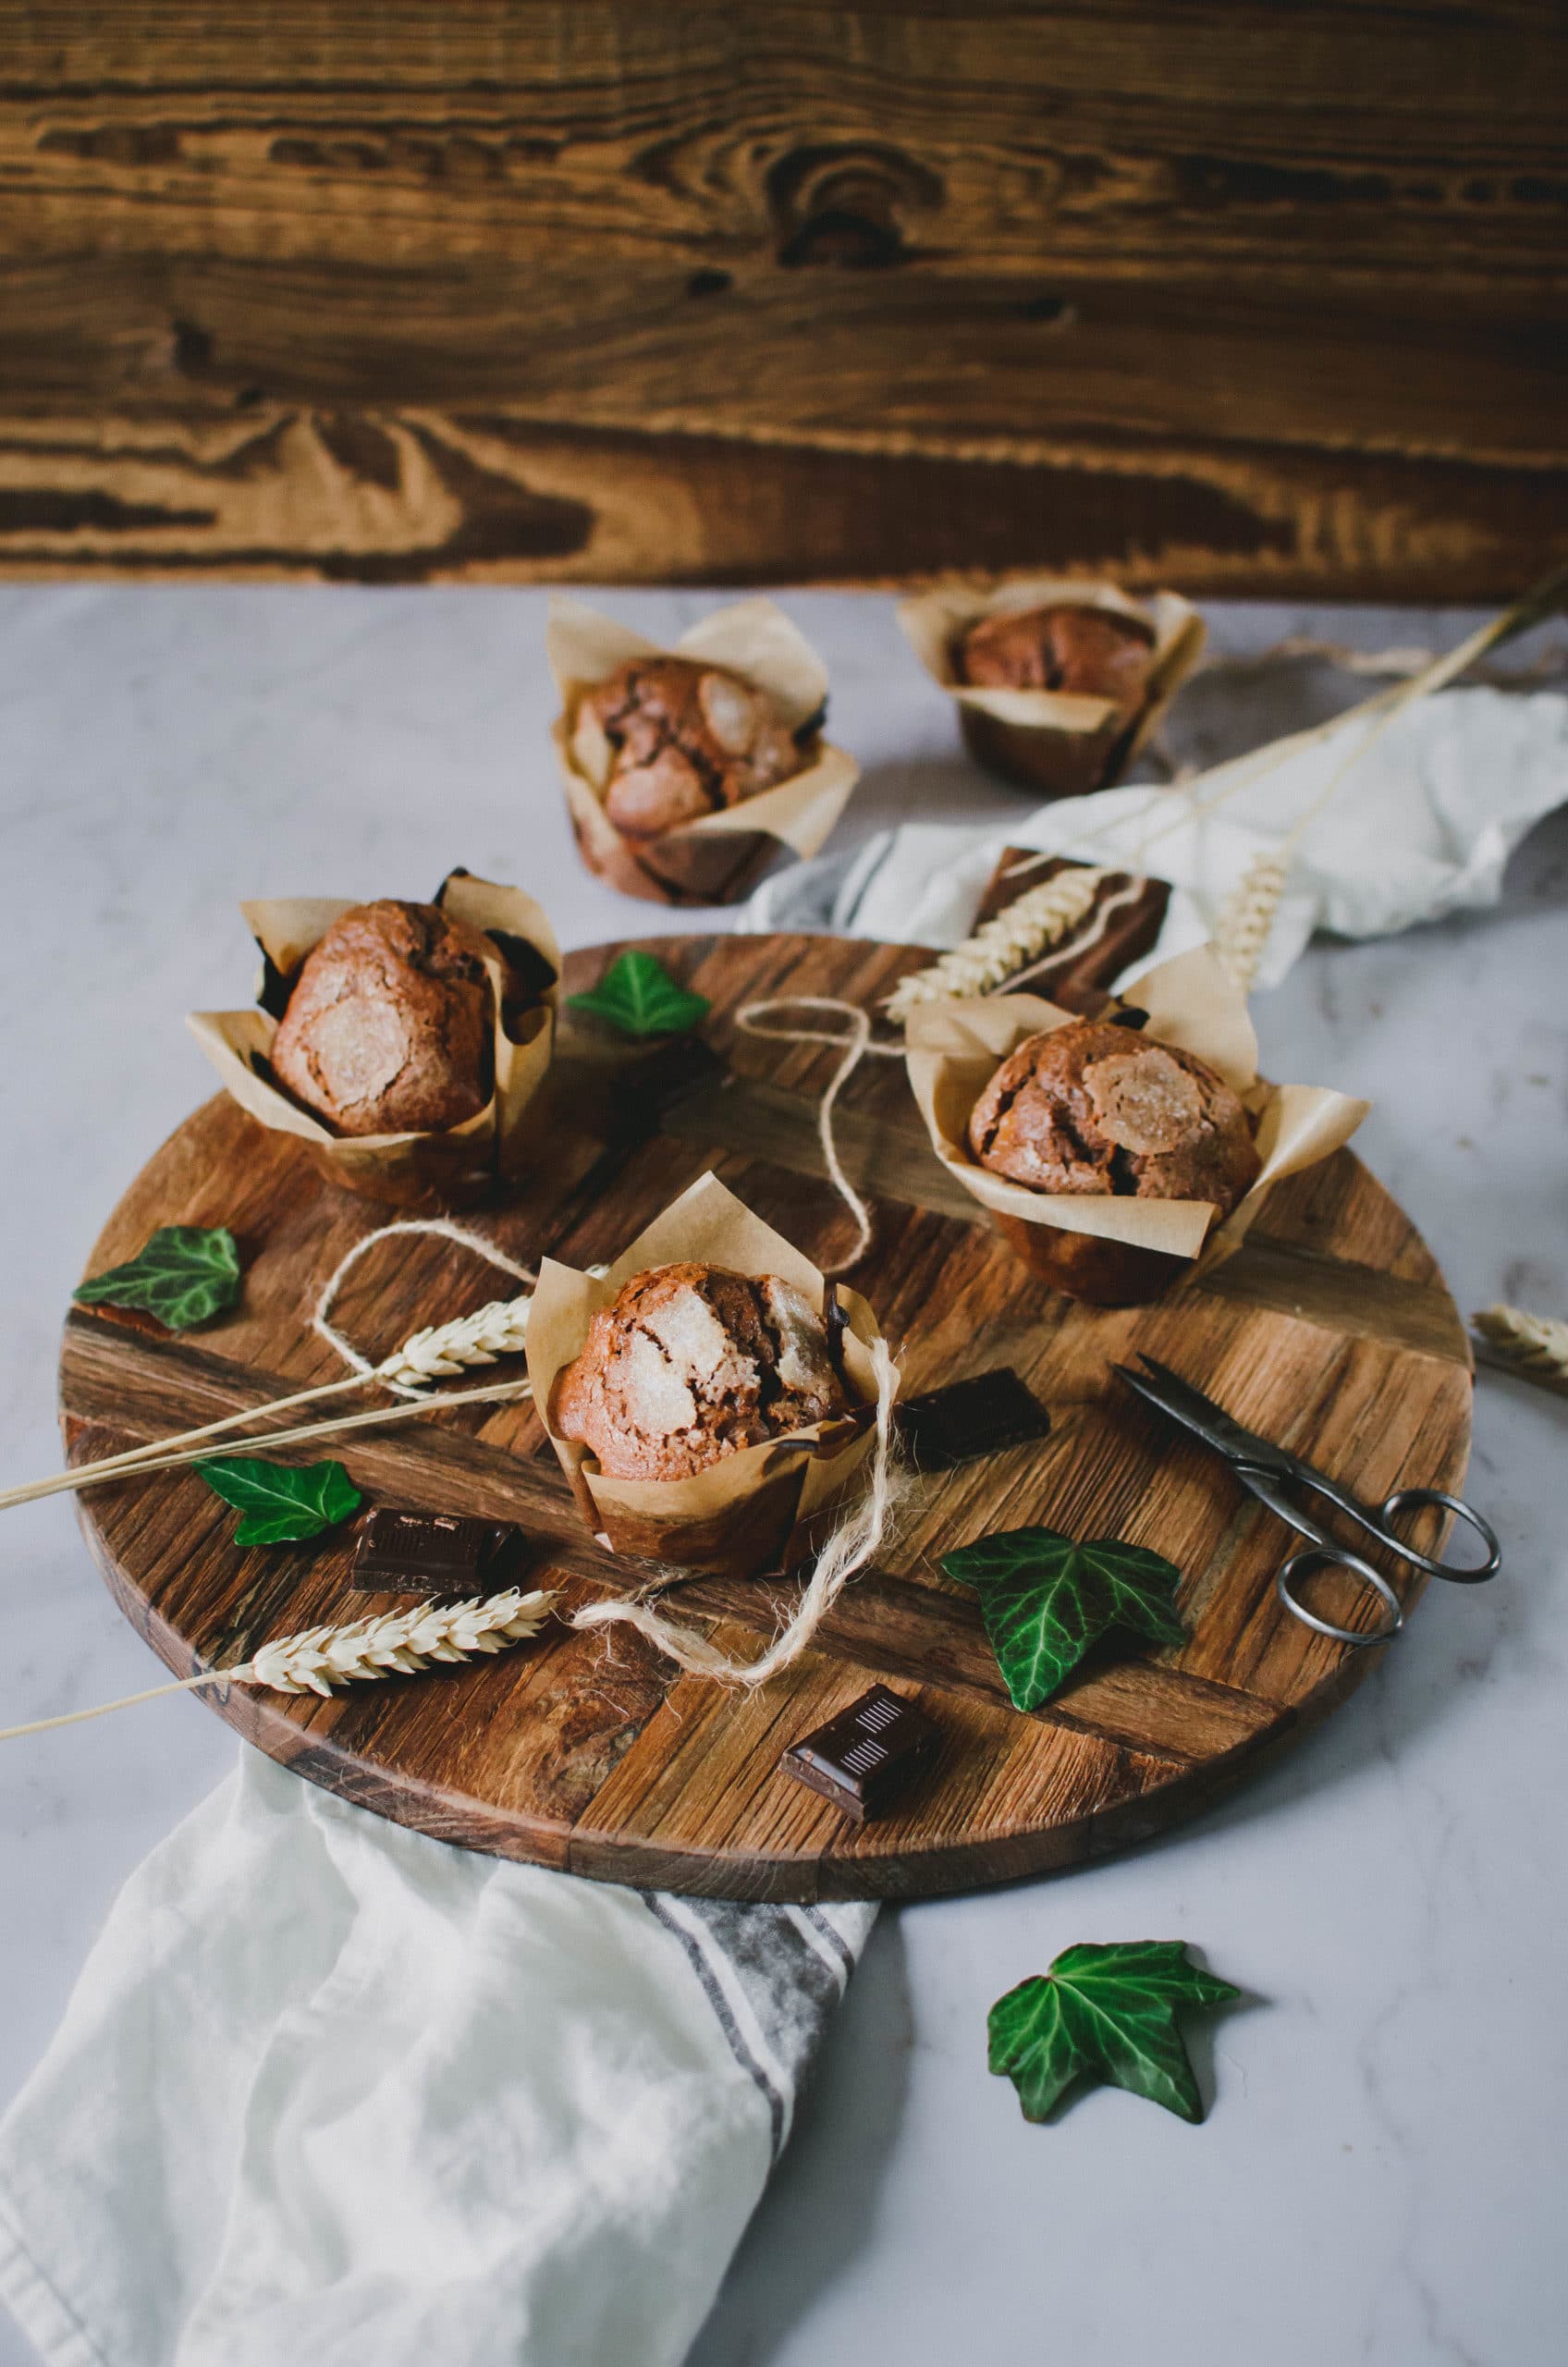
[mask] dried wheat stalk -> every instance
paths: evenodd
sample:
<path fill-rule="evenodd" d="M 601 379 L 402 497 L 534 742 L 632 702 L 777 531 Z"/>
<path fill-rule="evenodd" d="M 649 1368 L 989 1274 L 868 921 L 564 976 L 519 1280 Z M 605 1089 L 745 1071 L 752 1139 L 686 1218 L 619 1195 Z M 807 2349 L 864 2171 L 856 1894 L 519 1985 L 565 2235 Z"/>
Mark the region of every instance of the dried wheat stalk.
<path fill-rule="evenodd" d="M 1252 987 L 1290 873 L 1289 856 L 1265 851 L 1255 857 L 1218 915 L 1213 933 L 1213 948 L 1237 987 L 1245 995 Z"/>
<path fill-rule="evenodd" d="M 987 994 L 1035 958 L 1068 937 L 1087 917 L 1110 870 L 1104 867 L 1069 867 L 1026 893 L 984 924 L 970 938 L 942 955 L 936 963 L 901 980 L 884 1006 L 889 1020 L 900 1025 L 918 1004 L 944 997 L 968 997 Z"/>
<path fill-rule="evenodd" d="M 530 1297 L 492 1302 L 470 1315 L 415 1332 L 378 1366 L 363 1375 L 356 1374 L 255 1406 L 190 1430 L 78 1466 L 70 1471 L 0 1492 L 0 1509 L 191 1457 L 177 1452 L 276 1414 L 374 1384 L 419 1392 L 422 1406 L 440 1400 L 422 1394 L 433 1381 L 477 1366 L 487 1366 L 524 1348 Z M 300 1435 L 294 1431 L 265 1434 L 254 1443 L 266 1446 Z M 308 1435 L 322 1435 L 341 1425 L 312 1426 Z"/>
<path fill-rule="evenodd" d="M 1171 804 L 1170 814 L 1143 832 L 1137 860 L 1145 861 L 1151 847 L 1171 832 L 1192 828 L 1286 761 L 1338 734 L 1350 717 L 1360 717 L 1366 726 L 1276 852 L 1287 866 L 1300 847 L 1308 828 L 1329 804 L 1354 768 L 1400 716 L 1417 701 L 1440 690 L 1479 663 L 1490 651 L 1562 610 L 1568 600 L 1568 568 L 1558 568 L 1452 651 L 1430 660 L 1366 701 L 1305 730 L 1291 734 L 1199 776 Z M 1261 882 L 1250 898 L 1245 931 L 1257 931 L 1268 889 Z M 1216 924 L 1216 944 L 1232 904 L 1239 910 L 1250 882 L 1243 880 Z M 1109 823 L 1074 840 L 1080 851 L 1104 839 L 1117 825 Z M 1398 653 L 1401 673 L 1412 653 Z M 1279 896 L 1276 892 L 1266 914 L 1270 921 Z"/>
<path fill-rule="evenodd" d="M 1542 1317 L 1500 1303 L 1477 1312 L 1472 1318 L 1478 1332 L 1520 1376 L 1554 1391 L 1568 1392 L 1568 1322 Z"/>
<path fill-rule="evenodd" d="M 486 1599 L 473 1598 L 457 1603 L 427 1605 L 417 1611 L 367 1617 L 344 1625 L 320 1625 L 265 1644 L 244 1667 L 222 1673 L 229 1680 L 297 1694 L 311 1691 L 327 1697 L 338 1686 L 395 1674 L 416 1674 L 438 1662 L 448 1663 L 494 1653 L 534 1635 L 557 1597 L 538 1590 L 525 1596 L 515 1588 Z"/>
<path fill-rule="evenodd" d="M 402 1674 L 417 1674 L 438 1663 L 456 1663 L 498 1652 L 534 1636 L 557 1598 L 554 1592 L 508 1589 L 487 1599 L 426 1606 L 417 1611 L 367 1617 L 340 1626 L 322 1625 L 272 1640 L 239 1666 L 216 1669 L 88 1709 L 0 1731 L 0 1742 L 81 1722 L 160 1696 L 221 1683 L 245 1685 L 300 1695 L 310 1691 L 329 1698 L 337 1687 Z"/>
<path fill-rule="evenodd" d="M 451 1376 L 467 1367 L 492 1364 L 501 1356 L 524 1350 L 531 1296 L 524 1294 L 508 1300 L 492 1302 L 468 1316 L 415 1332 L 369 1377 L 389 1386 L 423 1387 L 433 1380 Z"/>

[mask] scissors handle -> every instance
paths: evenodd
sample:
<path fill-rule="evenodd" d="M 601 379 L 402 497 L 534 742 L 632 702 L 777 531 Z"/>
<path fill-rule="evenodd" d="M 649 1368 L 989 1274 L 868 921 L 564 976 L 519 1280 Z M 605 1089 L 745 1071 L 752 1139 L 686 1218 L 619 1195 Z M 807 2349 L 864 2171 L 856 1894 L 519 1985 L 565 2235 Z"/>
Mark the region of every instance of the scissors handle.
<path fill-rule="evenodd" d="M 1331 1543 L 1323 1545 L 1312 1544 L 1291 1556 L 1277 1574 L 1274 1588 L 1280 1602 L 1297 1620 L 1317 1633 L 1359 1649 L 1390 1640 L 1403 1627 L 1403 1611 L 1390 1583 L 1369 1562 L 1353 1551 Z M 1352 1629 L 1325 1619 L 1306 1607 L 1292 1591 L 1296 1581 L 1313 1572 L 1333 1567 L 1346 1570 L 1370 1588 L 1381 1602 L 1383 1615 L 1378 1626 L 1364 1631 Z"/>
<path fill-rule="evenodd" d="M 1284 1564 L 1276 1579 L 1277 1598 L 1292 1615 L 1314 1631 L 1355 1648 L 1388 1641 L 1403 1626 L 1403 1612 L 1390 1582 L 1361 1554 L 1338 1541 L 1275 1475 L 1255 1468 L 1240 1472 L 1250 1490 L 1309 1542 Z M 1413 1488 L 1392 1491 L 1377 1513 L 1334 1484 L 1301 1466 L 1294 1479 L 1354 1520 L 1371 1539 L 1426 1574 L 1461 1583 L 1479 1583 L 1495 1576 L 1501 1564 L 1501 1546 L 1488 1522 L 1463 1500 L 1435 1489 Z M 1383 1619 L 1369 1631 L 1354 1630 L 1327 1620 L 1307 1609 L 1293 1590 L 1300 1578 L 1329 1567 L 1345 1569 L 1373 1589 L 1383 1607 Z M 1488 1551 L 1485 1563 L 1470 1567 L 1446 1564 L 1426 1555 L 1402 1539 L 1391 1526 L 1396 1516 L 1413 1509 L 1440 1509 L 1472 1528 Z"/>
<path fill-rule="evenodd" d="M 1380 1523 L 1393 1550 L 1426 1575 L 1462 1584 L 1482 1583 L 1495 1576 L 1501 1564 L 1501 1550 L 1498 1538 L 1487 1520 L 1463 1499 L 1433 1488 L 1415 1487 L 1394 1490 L 1380 1506 Z M 1486 1561 L 1470 1566 L 1450 1564 L 1425 1554 L 1395 1534 L 1391 1526 L 1398 1514 L 1414 1509 L 1445 1510 L 1475 1534 L 1486 1550 Z"/>

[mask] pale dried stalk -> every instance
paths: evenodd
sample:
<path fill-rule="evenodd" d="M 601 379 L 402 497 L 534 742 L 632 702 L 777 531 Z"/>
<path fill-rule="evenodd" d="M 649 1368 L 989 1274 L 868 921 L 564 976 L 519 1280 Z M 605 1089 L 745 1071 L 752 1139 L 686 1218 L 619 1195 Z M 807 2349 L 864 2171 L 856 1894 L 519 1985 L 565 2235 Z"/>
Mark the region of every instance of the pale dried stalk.
<path fill-rule="evenodd" d="M 297 1694 L 312 1691 L 328 1698 L 336 1687 L 391 1675 L 417 1674 L 436 1663 L 450 1663 L 496 1653 L 533 1635 L 556 1600 L 556 1593 L 537 1590 L 525 1596 L 515 1587 L 487 1599 L 472 1598 L 452 1604 L 428 1604 L 416 1611 L 373 1616 L 341 1625 L 325 1625 L 264 1644 L 243 1668 L 227 1673 L 229 1680 Z"/>
<path fill-rule="evenodd" d="M 1110 870 L 1104 867 L 1068 868 L 1023 894 L 931 966 L 903 978 L 884 1005 L 889 1021 L 900 1025 L 918 1004 L 946 997 L 968 997 L 986 994 L 1064 938 L 1086 919 Z"/>
<path fill-rule="evenodd" d="M 1507 1364 L 1523 1377 L 1553 1391 L 1568 1393 L 1568 1322 L 1542 1317 L 1500 1303 L 1477 1312 L 1473 1318 L 1476 1328 Z"/>
<path fill-rule="evenodd" d="M 1212 939 L 1214 950 L 1236 987 L 1243 995 L 1251 989 L 1289 875 L 1289 859 L 1267 851 L 1255 857 L 1216 919 Z"/>
<path fill-rule="evenodd" d="M 1306 730 L 1285 736 L 1217 768 L 1221 780 L 1205 795 L 1184 793 L 1172 799 L 1173 811 L 1143 835 L 1136 860 L 1145 860 L 1151 846 L 1169 834 L 1194 826 L 1292 756 L 1324 742 L 1354 716 L 1369 726 L 1347 754 L 1281 849 L 1293 854 L 1306 825 L 1322 810 L 1363 755 L 1411 705 L 1446 686 L 1492 650 L 1562 610 L 1568 593 L 1568 569 L 1559 568 L 1541 580 L 1514 603 L 1453 649 L 1359 705 Z M 1084 832 L 1073 843 L 1082 848 L 1105 838 L 1114 823 Z M 1014 867 L 1022 872 L 1052 858 L 1042 853 Z"/>
<path fill-rule="evenodd" d="M 469 1367 L 492 1364 L 502 1356 L 524 1350 L 531 1295 L 521 1294 L 511 1299 L 493 1301 L 468 1316 L 415 1332 L 369 1377 L 391 1386 L 423 1387 L 433 1380 L 448 1377 Z"/>
<path fill-rule="evenodd" d="M 557 1598 L 555 1592 L 537 1590 L 526 1595 L 514 1588 L 494 1596 L 366 1618 L 342 1625 L 323 1625 L 274 1639 L 261 1648 L 248 1663 L 212 1670 L 92 1708 L 0 1730 L 0 1742 L 82 1722 L 153 1699 L 218 1683 L 251 1686 L 299 1695 L 310 1691 L 329 1699 L 337 1687 L 402 1674 L 415 1674 L 439 1663 L 456 1663 L 498 1652 L 534 1636 Z"/>
<path fill-rule="evenodd" d="M 324 1421 L 265 1433 L 243 1443 L 249 1450 L 297 1444 L 356 1429 L 427 1417 L 434 1412 L 456 1405 L 525 1398 L 532 1394 L 532 1383 L 526 1380 L 491 1383 L 476 1389 L 435 1392 L 393 1406 L 381 1406 Z M 210 1451 L 204 1444 L 165 1453 L 164 1442 L 155 1442 L 145 1456 L 121 1472 L 88 1471 L 88 1481 L 141 1475 L 202 1461 Z M 77 1479 L 81 1474 L 61 1474 L 62 1482 Z"/>
<path fill-rule="evenodd" d="M 141 1470 L 161 1467 L 175 1456 L 172 1452 L 244 1427 L 261 1418 L 374 1384 L 423 1392 L 431 1382 L 471 1367 L 492 1365 L 501 1356 L 521 1352 L 525 1344 L 529 1295 L 492 1303 L 470 1315 L 416 1332 L 374 1368 L 274 1400 L 187 1431 L 83 1465 L 72 1470 L 0 1492 L 0 1509 Z M 301 1435 L 293 1431 L 264 1434 L 253 1442 L 258 1446 Z M 422 1395 L 417 1402 L 426 1404 L 436 1401 Z"/>

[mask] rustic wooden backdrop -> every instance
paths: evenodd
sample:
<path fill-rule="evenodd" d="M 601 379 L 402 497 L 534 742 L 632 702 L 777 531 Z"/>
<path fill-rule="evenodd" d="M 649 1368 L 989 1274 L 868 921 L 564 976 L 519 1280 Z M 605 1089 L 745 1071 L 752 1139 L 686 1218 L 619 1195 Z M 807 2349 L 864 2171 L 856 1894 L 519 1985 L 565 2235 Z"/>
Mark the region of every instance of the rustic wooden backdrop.
<path fill-rule="evenodd" d="M 852 9 L 779 0 L 680 6 L 632 0 L 279 0 L 254 10 L 190 0 L 0 0 L 0 567 L 27 572 L 200 570 L 362 579 L 876 580 L 961 568 L 1070 563 L 1191 590 L 1488 599 L 1516 588 L 1568 546 L 1568 406 L 1563 399 L 1568 15 L 1554 0 L 865 0 Z"/>

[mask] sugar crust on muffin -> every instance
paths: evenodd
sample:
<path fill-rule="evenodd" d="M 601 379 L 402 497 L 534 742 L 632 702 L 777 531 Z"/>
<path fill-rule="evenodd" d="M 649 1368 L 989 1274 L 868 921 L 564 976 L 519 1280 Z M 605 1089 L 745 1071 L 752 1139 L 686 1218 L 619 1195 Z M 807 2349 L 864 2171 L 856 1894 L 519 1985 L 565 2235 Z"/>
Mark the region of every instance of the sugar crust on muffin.
<path fill-rule="evenodd" d="M 674 656 L 630 659 L 581 701 L 571 742 L 573 761 L 602 795 L 608 818 L 630 839 L 648 839 L 712 813 L 728 809 L 794 775 L 808 759 L 794 734 L 766 695 L 724 668 Z"/>
<path fill-rule="evenodd" d="M 692 1477 L 733 1452 L 827 1421 L 849 1411 L 849 1398 L 832 1358 L 823 1320 L 801 1291 L 778 1276 L 753 1277 L 689 1260 L 657 1267 L 631 1278 L 593 1318 L 583 1348 L 555 1384 L 552 1423 L 558 1435 L 586 1446 L 606 1477 L 667 1481 Z"/>
<path fill-rule="evenodd" d="M 1077 1021 L 1028 1037 L 1002 1062 L 974 1107 L 967 1128 L 970 1151 L 979 1165 L 1009 1180 L 1044 1193 L 1116 1195 L 1212 1201 L 1226 1216 L 1255 1181 L 1261 1166 L 1248 1114 L 1232 1088 L 1197 1056 L 1105 1022 Z"/>
<path fill-rule="evenodd" d="M 495 997 L 486 963 L 496 950 L 482 932 L 430 905 L 385 898 L 352 909 L 335 921 L 302 963 L 271 1047 L 270 1062 L 276 1079 L 294 1098 L 345 1136 L 446 1130 L 480 1113 L 493 1093 Z"/>
<path fill-rule="evenodd" d="M 1130 716 L 1145 702 L 1153 644 L 1153 632 L 1142 619 L 1088 604 L 1054 603 L 1020 610 L 995 610 L 971 625 L 960 639 L 954 655 L 961 679 L 972 687 L 1038 689 L 1107 698 Z"/>

